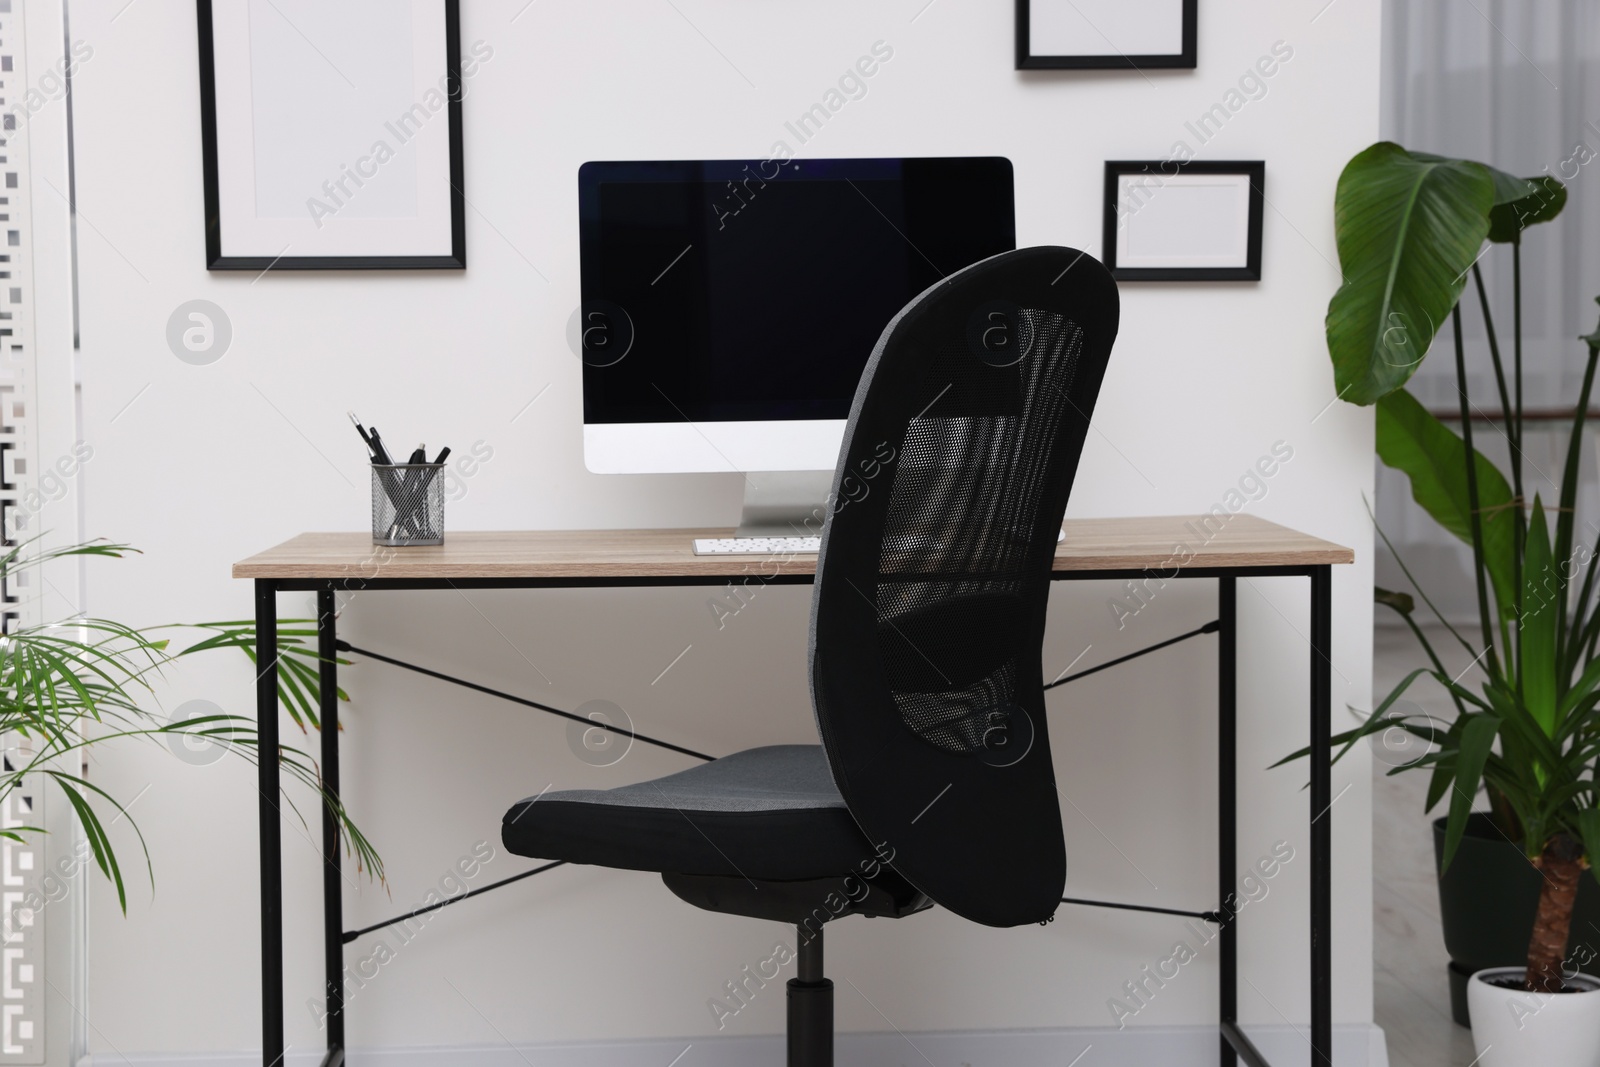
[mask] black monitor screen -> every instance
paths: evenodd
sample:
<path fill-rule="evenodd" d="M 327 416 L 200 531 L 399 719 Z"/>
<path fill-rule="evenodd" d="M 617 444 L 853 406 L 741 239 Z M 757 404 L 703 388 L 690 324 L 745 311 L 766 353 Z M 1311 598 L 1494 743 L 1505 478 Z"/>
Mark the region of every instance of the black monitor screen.
<path fill-rule="evenodd" d="M 669 162 L 590 162 L 580 169 L 581 268 L 585 422 L 610 423 L 846 418 L 863 365 L 887 323 L 915 295 L 956 270 L 1015 247 L 1012 167 L 1004 157 L 964 158 Z"/>

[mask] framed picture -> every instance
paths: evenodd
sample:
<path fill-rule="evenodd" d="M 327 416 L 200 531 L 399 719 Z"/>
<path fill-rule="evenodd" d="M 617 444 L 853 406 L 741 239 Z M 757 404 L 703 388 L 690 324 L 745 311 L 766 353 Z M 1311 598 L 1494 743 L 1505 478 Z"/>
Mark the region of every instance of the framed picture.
<path fill-rule="evenodd" d="M 464 269 L 465 257 L 459 0 L 197 0 L 207 269 L 214 270 L 399 269 Z"/>
<path fill-rule="evenodd" d="M 1114 277 L 1121 281 L 1253 281 L 1260 280 L 1264 199 L 1264 162 L 1256 161 L 1112 161 L 1105 164 L 1103 261 Z"/>
<path fill-rule="evenodd" d="M 1196 67 L 1197 0 L 1016 0 L 1016 69 L 1140 69 Z"/>

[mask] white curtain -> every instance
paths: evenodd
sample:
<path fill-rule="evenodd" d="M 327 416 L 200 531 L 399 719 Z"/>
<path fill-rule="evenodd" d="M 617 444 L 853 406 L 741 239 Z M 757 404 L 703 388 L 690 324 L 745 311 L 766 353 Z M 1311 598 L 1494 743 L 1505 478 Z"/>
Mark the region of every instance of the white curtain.
<path fill-rule="evenodd" d="M 1521 176 L 1551 174 L 1566 182 L 1570 199 L 1558 220 L 1527 230 L 1523 242 L 1524 394 L 1528 411 L 1571 408 L 1579 392 L 1587 348 L 1575 338 L 1595 330 L 1600 315 L 1600 109 L 1600 0 L 1386 0 L 1382 135 L 1411 149 L 1478 160 Z M 1424 588 L 1448 615 L 1469 618 L 1476 610 L 1469 551 L 1411 504 L 1405 478 L 1379 465 L 1375 510 L 1380 525 Z M 1541 493 L 1548 506 L 1555 503 L 1569 423 L 1529 423 L 1523 450 L 1526 494 Z M 1470 282 L 1462 303 L 1468 351 L 1468 384 L 1474 407 L 1495 415 L 1501 410 L 1474 287 Z M 1453 348 L 1448 325 L 1410 385 L 1413 392 L 1435 412 L 1458 408 Z M 1509 379 L 1511 372 L 1512 263 L 1509 247 L 1496 246 L 1480 261 Z M 1590 428 L 1579 502 L 1580 538 L 1593 546 L 1600 509 L 1596 481 L 1598 428 Z M 1509 473 L 1509 445 L 1499 427 L 1477 422 L 1474 442 Z M 1377 583 L 1390 588 L 1407 588 L 1391 555 L 1380 549 Z"/>

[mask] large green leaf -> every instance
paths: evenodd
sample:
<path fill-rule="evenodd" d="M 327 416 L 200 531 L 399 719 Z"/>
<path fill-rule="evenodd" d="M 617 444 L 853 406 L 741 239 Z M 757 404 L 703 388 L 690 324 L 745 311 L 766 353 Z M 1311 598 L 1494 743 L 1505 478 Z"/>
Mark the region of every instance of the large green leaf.
<path fill-rule="evenodd" d="M 1463 439 L 1427 411 L 1410 393 L 1402 389 L 1384 396 L 1377 404 L 1376 439 L 1378 456 L 1387 465 L 1409 476 L 1414 499 L 1435 521 L 1463 541 L 1472 544 L 1471 519 L 1466 472 L 1466 447 Z M 1476 453 L 1476 467 L 1485 563 L 1498 604 L 1503 612 L 1514 603 L 1513 564 L 1514 546 L 1512 490 L 1505 476 L 1482 453 Z"/>
<path fill-rule="evenodd" d="M 1562 699 L 1558 709 L 1558 718 L 1565 721 L 1569 715 L 1579 710 L 1579 706 L 1600 686 L 1600 657 L 1588 662 L 1578 679 Z"/>
<path fill-rule="evenodd" d="M 1522 179 L 1488 164 L 1480 164 L 1489 174 L 1494 185 L 1494 197 L 1493 202 L 1495 206 L 1513 203 L 1534 195 L 1539 190 L 1532 179 Z M 1454 158 L 1413 151 L 1412 155 L 1419 159 L 1432 162 L 1456 162 Z"/>
<path fill-rule="evenodd" d="M 1533 191 L 1509 201 L 1497 202 L 1490 212 L 1489 240 L 1498 243 L 1507 243 L 1517 240 L 1523 230 L 1532 225 L 1550 221 L 1559 215 L 1567 200 L 1567 189 L 1562 182 L 1549 174 L 1525 180 Z"/>
<path fill-rule="evenodd" d="M 1448 812 L 1441 870 L 1448 867 L 1462 838 L 1493 742 L 1499 730 L 1500 718 L 1486 714 L 1475 714 L 1469 717 L 1460 734 L 1460 746 L 1455 758 L 1455 774 Z"/>
<path fill-rule="evenodd" d="M 1524 588 L 1518 631 L 1521 651 L 1522 693 L 1526 708 L 1547 736 L 1555 736 L 1557 715 L 1557 620 L 1560 608 L 1560 577 L 1554 564 L 1548 525 L 1541 499 L 1536 494 L 1528 530 L 1523 570 Z"/>
<path fill-rule="evenodd" d="M 1474 162 L 1418 156 L 1391 142 L 1379 142 L 1354 157 L 1342 172 L 1335 197 L 1335 230 L 1343 282 L 1329 304 L 1325 327 L 1339 397 L 1366 406 L 1403 385 L 1415 370 L 1458 299 L 1489 229 L 1489 213 L 1496 200 L 1496 183 L 1488 168 Z"/>

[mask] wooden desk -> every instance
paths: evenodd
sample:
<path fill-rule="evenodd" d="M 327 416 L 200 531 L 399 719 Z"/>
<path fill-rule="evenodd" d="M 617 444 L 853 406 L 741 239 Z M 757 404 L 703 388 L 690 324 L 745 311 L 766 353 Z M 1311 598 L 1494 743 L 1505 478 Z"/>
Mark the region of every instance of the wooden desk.
<path fill-rule="evenodd" d="M 587 586 L 597 579 L 693 579 L 716 580 L 748 574 L 759 563 L 763 573 L 811 577 L 815 571 L 816 556 L 695 556 L 691 540 L 733 536 L 733 529 L 584 530 L 450 533 L 443 545 L 399 548 L 376 547 L 367 533 L 306 533 L 233 565 L 232 577 L 299 582 L 337 580 L 570 580 Z M 1056 572 L 1101 571 L 1289 567 L 1353 562 L 1352 550 L 1243 513 L 1229 518 L 1181 517 L 1078 519 L 1064 523 L 1065 539 L 1057 549 Z"/>
<path fill-rule="evenodd" d="M 1055 580 L 1209 578 L 1218 581 L 1218 619 L 1199 631 L 1218 635 L 1219 894 L 1217 908 L 1182 913 L 1219 922 L 1221 988 L 1219 1024 L 1223 1067 L 1234 1067 L 1240 1054 L 1256 1066 L 1266 1062 L 1237 1025 L 1237 942 L 1231 902 L 1236 900 L 1236 580 L 1243 576 L 1297 576 L 1310 578 L 1310 952 L 1313 1062 L 1331 1064 L 1331 788 L 1329 738 L 1331 731 L 1331 566 L 1353 562 L 1352 550 L 1248 515 L 1068 520 L 1051 575 Z M 277 592 L 310 589 L 318 593 L 318 644 L 322 662 L 320 755 L 325 786 L 338 796 L 339 774 L 335 596 L 340 590 L 715 585 L 734 579 L 775 584 L 804 584 L 814 580 L 816 556 L 694 556 L 693 538 L 731 536 L 729 529 L 449 533 L 441 546 L 394 548 L 374 546 L 366 533 L 306 533 L 233 565 L 233 577 L 254 580 L 260 670 L 256 690 L 260 752 L 278 750 Z M 258 778 L 262 930 L 263 1064 L 277 1067 L 283 1054 L 282 887 L 278 764 L 263 758 Z M 345 1045 L 341 860 L 337 827 L 323 811 L 325 987 L 328 1041 L 324 1067 L 338 1067 Z M 1137 904 L 1113 906 L 1160 911 Z"/>

